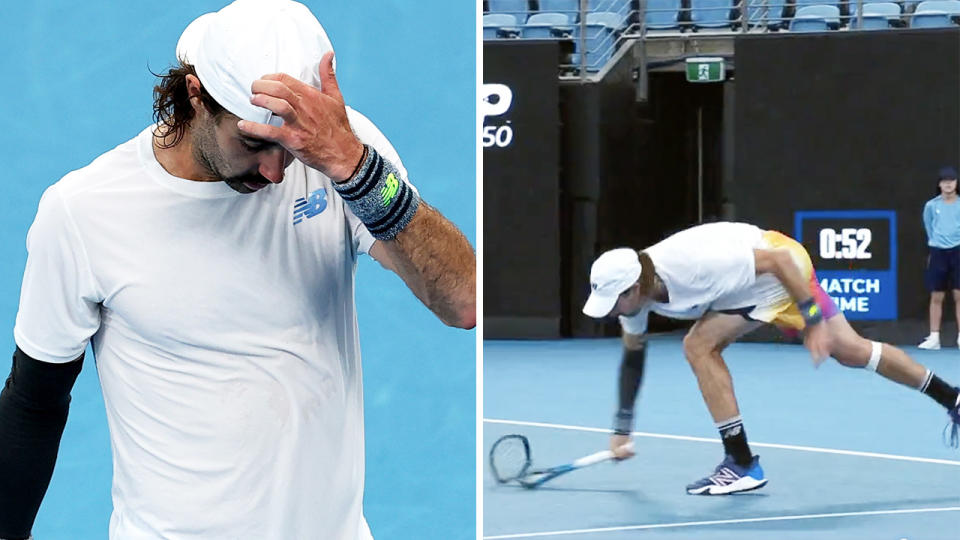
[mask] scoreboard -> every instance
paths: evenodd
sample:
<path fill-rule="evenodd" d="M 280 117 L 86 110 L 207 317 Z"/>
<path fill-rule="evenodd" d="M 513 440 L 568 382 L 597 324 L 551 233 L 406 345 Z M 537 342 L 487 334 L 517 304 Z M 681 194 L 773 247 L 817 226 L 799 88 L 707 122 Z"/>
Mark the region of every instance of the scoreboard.
<path fill-rule="evenodd" d="M 808 251 L 821 286 L 849 320 L 892 320 L 898 317 L 897 296 L 896 214 L 893 210 L 831 210 L 827 211 L 796 211 L 794 222 L 794 236 Z"/>

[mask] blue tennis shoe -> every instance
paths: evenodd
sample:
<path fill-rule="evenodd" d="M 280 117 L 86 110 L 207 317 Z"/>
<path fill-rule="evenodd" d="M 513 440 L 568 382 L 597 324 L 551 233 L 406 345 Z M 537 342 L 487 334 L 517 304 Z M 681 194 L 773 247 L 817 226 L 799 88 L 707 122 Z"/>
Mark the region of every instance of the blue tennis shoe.
<path fill-rule="evenodd" d="M 718 465 L 712 474 L 686 487 L 687 494 L 696 495 L 723 495 L 754 490 L 763 487 L 768 482 L 759 463 L 759 456 L 754 456 L 749 466 L 744 467 L 736 464 L 732 456 L 727 455 L 722 463 Z"/>
<path fill-rule="evenodd" d="M 954 448 L 960 447 L 960 396 L 958 396 L 957 402 L 953 408 L 948 411 L 950 422 L 944 432 L 949 431 L 949 440 L 948 445 Z"/>

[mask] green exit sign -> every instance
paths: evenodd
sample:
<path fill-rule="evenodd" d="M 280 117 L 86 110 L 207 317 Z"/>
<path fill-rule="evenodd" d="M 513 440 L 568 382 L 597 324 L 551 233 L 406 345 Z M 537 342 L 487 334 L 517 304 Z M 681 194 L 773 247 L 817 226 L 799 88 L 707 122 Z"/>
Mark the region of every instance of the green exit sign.
<path fill-rule="evenodd" d="M 719 57 L 696 57 L 686 59 L 686 77 L 689 82 L 718 82 L 725 80 L 725 66 L 724 59 Z"/>

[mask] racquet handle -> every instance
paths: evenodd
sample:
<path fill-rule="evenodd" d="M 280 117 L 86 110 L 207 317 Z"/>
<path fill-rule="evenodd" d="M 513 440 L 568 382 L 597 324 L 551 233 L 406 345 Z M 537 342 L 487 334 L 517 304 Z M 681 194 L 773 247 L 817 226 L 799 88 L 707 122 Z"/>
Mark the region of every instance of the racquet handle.
<path fill-rule="evenodd" d="M 584 467 L 612 459 L 614 459 L 614 453 L 610 450 L 604 450 L 579 458 L 572 463 L 573 467 L 578 468 Z M 633 449 L 633 443 L 629 442 L 622 446 L 632 451 Z"/>

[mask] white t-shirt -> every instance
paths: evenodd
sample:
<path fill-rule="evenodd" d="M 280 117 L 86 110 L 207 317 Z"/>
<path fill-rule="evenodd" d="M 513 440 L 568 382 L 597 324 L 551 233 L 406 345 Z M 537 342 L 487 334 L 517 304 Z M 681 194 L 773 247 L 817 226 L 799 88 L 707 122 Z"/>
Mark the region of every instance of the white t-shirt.
<path fill-rule="evenodd" d="M 646 332 L 649 311 L 675 319 L 698 319 L 709 309 L 734 309 L 751 305 L 756 302 L 754 286 L 757 282 L 754 249 L 764 247 L 763 230 L 753 225 L 741 223 L 720 222 L 699 225 L 674 234 L 645 250 L 650 257 L 669 294 L 669 302 L 648 304 L 635 315 L 619 317 L 623 329 L 629 334 L 642 334 Z"/>
<path fill-rule="evenodd" d="M 151 143 L 152 126 L 46 189 L 27 237 L 28 256 L 14 334 L 17 345 L 30 356 L 46 362 L 68 362 L 81 354 L 91 338 L 103 391 L 114 461 L 110 539 L 369 539 L 370 534 L 362 514 L 364 451 L 361 362 L 354 298 L 354 278 L 358 254 L 367 252 L 375 240 L 338 197 L 329 178 L 295 160 L 286 170 L 283 183 L 242 195 L 221 182 L 197 182 L 170 176 L 155 159 Z M 393 147 L 369 120 L 348 109 L 353 131 L 406 174 Z"/>

